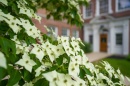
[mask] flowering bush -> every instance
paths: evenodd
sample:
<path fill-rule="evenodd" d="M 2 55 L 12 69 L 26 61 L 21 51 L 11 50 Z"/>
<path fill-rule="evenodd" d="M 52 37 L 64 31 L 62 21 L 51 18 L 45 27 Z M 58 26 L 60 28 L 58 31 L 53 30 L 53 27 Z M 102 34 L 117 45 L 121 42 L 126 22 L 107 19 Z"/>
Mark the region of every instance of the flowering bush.
<path fill-rule="evenodd" d="M 89 62 L 88 59 L 81 48 L 80 48 L 79 44 L 83 44 L 79 38 L 59 37 L 55 39 L 49 38 L 46 34 L 42 35 L 41 34 L 39 30 L 35 27 L 31 20 L 31 18 L 35 18 L 36 19 L 41 20 L 41 18 L 35 14 L 35 10 L 34 8 L 38 3 L 38 0 L 0 0 L 0 86 L 55 86 L 124 86 L 124 77 L 120 72 L 120 70 L 115 70 L 106 62 L 102 62 L 103 66 L 103 68 L 96 65 L 96 66 Z M 78 10 L 77 6 L 79 2 L 86 2 L 83 0 L 77 0 L 70 2 L 68 0 L 68 4 L 76 9 L 76 12 L 79 13 Z M 52 0 L 44 0 L 42 6 L 45 5 L 45 1 L 49 3 L 54 1 Z M 63 4 L 67 3 L 63 0 L 57 0 L 63 2 Z M 80 20 L 80 15 L 78 14 L 79 20 L 75 20 L 77 21 L 83 21 L 81 20 Z M 73 20 L 72 16 L 69 20 Z M 127 76 L 126 79 L 130 80 Z M 51 11 L 49 7 L 49 11 Z M 47 5 L 45 8 L 48 7 Z"/>

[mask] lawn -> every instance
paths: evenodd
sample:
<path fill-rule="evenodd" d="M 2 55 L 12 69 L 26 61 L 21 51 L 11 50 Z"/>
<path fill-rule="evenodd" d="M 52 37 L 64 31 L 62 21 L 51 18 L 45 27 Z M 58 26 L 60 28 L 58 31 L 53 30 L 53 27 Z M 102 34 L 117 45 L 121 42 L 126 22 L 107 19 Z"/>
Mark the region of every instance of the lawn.
<path fill-rule="evenodd" d="M 121 70 L 122 74 L 126 75 L 126 76 L 130 77 L 130 61 L 129 61 L 125 59 L 109 58 L 105 58 L 104 60 L 103 58 L 103 61 L 107 61 L 108 62 L 116 69 L 120 68 L 119 69 Z M 94 64 L 102 65 L 100 63 L 101 61 L 102 60 L 94 62 Z"/>

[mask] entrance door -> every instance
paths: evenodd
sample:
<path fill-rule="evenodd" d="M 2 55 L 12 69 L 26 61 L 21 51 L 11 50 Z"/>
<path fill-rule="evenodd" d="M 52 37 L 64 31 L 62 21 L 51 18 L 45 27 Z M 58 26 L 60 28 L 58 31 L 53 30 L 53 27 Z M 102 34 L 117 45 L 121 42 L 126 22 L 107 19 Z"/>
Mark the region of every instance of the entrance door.
<path fill-rule="evenodd" d="M 107 34 L 100 34 L 100 51 L 105 52 L 107 52 Z"/>

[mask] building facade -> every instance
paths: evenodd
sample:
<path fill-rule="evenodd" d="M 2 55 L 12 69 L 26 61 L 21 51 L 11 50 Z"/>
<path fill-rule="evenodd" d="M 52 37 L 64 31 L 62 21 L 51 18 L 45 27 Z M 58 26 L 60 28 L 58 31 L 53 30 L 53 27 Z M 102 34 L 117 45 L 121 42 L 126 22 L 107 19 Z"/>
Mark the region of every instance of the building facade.
<path fill-rule="evenodd" d="M 38 30 L 39 29 L 44 33 L 49 35 L 52 33 L 48 33 L 46 29 L 45 30 L 44 25 L 48 26 L 47 27 L 55 32 L 55 36 L 67 36 L 79 38 L 79 37 L 82 38 L 82 33 L 81 35 L 82 31 L 80 28 L 73 25 L 73 26 L 66 23 L 66 21 L 56 21 L 52 19 L 54 18 L 48 19 L 46 18 L 46 14 L 47 14 L 46 10 L 42 9 L 38 9 L 37 14 L 37 15 L 41 16 L 42 20 L 41 19 L 41 23 L 38 23 L 40 22 L 34 19 L 33 20 L 33 21 L 36 26 L 37 28 L 38 26 Z"/>
<path fill-rule="evenodd" d="M 82 9 L 84 21 L 85 21 L 84 24 L 83 28 L 84 32 L 84 41 L 91 43 L 93 51 L 94 52 L 106 52 L 111 54 L 128 55 L 130 52 L 130 0 L 92 0 L 88 3 L 90 3 L 88 7 L 83 6 Z"/>

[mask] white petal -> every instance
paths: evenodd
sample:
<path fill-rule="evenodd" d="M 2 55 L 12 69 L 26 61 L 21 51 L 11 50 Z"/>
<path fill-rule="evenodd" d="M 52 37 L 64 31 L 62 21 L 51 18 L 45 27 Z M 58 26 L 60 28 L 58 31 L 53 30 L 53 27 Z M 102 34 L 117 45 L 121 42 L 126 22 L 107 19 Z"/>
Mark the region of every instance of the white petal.
<path fill-rule="evenodd" d="M 7 0 L 0 0 L 0 2 L 1 2 L 6 5 L 8 5 L 8 4 Z"/>
<path fill-rule="evenodd" d="M 3 53 L 1 51 L 0 54 L 0 67 L 2 67 L 6 69 L 7 67 L 6 63 L 6 59 Z"/>

